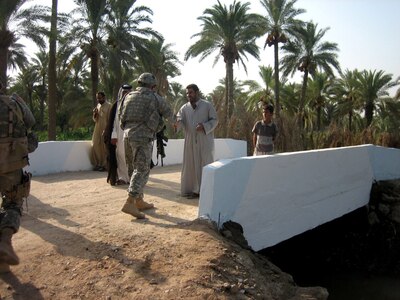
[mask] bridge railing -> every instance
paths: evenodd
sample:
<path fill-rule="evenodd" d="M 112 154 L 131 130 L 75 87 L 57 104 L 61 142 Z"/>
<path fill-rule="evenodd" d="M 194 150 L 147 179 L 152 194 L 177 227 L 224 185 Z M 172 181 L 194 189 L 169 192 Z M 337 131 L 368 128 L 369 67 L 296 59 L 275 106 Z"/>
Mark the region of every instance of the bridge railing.
<path fill-rule="evenodd" d="M 221 227 L 224 222 L 233 221 L 242 225 L 245 237 L 251 247 L 256 251 L 272 246 L 282 241 L 332 220 L 367 204 L 373 180 L 388 180 L 400 178 L 400 149 L 387 148 L 369 145 L 351 147 L 335 148 L 252 157 L 230 159 L 217 161 L 204 168 L 199 205 L 199 216 L 207 215 Z"/>

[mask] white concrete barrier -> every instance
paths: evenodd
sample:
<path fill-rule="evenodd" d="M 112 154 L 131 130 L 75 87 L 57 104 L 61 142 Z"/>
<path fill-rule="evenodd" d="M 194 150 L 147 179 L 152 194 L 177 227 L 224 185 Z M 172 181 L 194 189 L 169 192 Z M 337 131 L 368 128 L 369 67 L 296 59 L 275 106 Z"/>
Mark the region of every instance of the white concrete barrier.
<path fill-rule="evenodd" d="M 374 178 L 376 181 L 385 180 L 391 180 L 400 178 L 399 176 L 400 168 L 400 159 L 399 152 L 400 154 L 400 149 L 382 147 L 380 146 L 374 146 L 372 147 L 368 147 L 368 149 L 370 156 L 372 168 L 374 172 Z"/>
<path fill-rule="evenodd" d="M 204 168 L 199 203 L 199 216 L 207 215 L 221 226 L 225 222 L 230 220 L 241 224 L 244 230 L 244 235 L 251 247 L 256 251 L 266 248 L 332 220 L 367 204 L 371 187 L 374 180 L 383 180 L 400 178 L 400 150 L 369 145 L 297 152 L 223 160 L 210 164 Z"/>
<path fill-rule="evenodd" d="M 78 171 L 91 170 L 93 166 L 91 165 L 89 157 L 91 146 L 91 141 L 53 141 L 51 142 L 41 142 L 35 152 L 31 153 L 29 157 L 30 164 L 26 169 L 30 171 L 34 176 L 71 171 Z M 246 141 L 227 139 L 215 139 L 215 160 L 246 156 L 247 152 L 247 145 Z M 164 165 L 182 164 L 184 139 L 170 139 L 165 148 L 166 157 L 164 159 Z M 156 147 L 154 144 L 153 153 L 153 161 L 156 162 Z"/>
<path fill-rule="evenodd" d="M 55 173 L 71 171 L 80 171 L 89 170 L 93 168 L 91 165 L 89 158 L 91 141 L 50 141 L 48 142 L 40 142 L 38 147 L 35 152 L 31 153 L 29 156 L 30 165 L 26 169 L 30 171 L 34 176 Z"/>

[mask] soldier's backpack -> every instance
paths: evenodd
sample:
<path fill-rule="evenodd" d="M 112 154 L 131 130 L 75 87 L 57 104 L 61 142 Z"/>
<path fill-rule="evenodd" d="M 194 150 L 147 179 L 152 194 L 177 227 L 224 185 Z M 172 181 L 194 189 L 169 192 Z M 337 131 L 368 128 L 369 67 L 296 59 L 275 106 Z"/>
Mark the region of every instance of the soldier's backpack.
<path fill-rule="evenodd" d="M 28 165 L 28 139 L 26 135 L 22 136 L 15 135 L 16 128 L 20 128 L 24 127 L 22 111 L 18 107 L 14 107 L 9 96 L 0 95 L 0 174 L 8 173 L 22 168 Z"/>

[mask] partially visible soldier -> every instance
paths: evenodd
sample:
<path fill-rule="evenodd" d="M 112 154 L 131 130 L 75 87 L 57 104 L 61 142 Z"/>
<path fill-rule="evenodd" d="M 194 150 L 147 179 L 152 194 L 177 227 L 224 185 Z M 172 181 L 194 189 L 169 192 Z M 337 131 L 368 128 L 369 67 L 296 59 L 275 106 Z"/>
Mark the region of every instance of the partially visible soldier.
<path fill-rule="evenodd" d="M 127 156 L 127 161 L 132 161 L 132 174 L 128 191 L 128 198 L 122 209 L 122 211 L 139 219 L 146 217 L 141 211 L 155 207 L 154 205 L 144 201 L 143 190 L 147 182 L 149 177 L 153 143 L 156 134 L 161 128 L 163 118 L 171 120 L 172 116 L 172 111 L 165 99 L 154 92 L 154 89 L 157 84 L 155 76 L 150 73 L 142 73 L 138 79 L 138 88 L 126 96 L 123 104 L 120 109 L 120 123 L 121 127 L 125 132 L 131 151 L 127 151 L 127 155 L 131 155 L 130 159 Z"/>
<path fill-rule="evenodd" d="M 4 95 L 3 91 L 3 87 L 0 81 L 0 192 L 2 199 L 2 203 L 0 211 L 0 264 L 4 271 L 10 265 L 15 265 L 19 264 L 19 259 L 13 248 L 11 243 L 12 235 L 18 231 L 20 226 L 20 218 L 22 211 L 23 199 L 29 195 L 31 174 L 23 171 L 23 167 L 28 166 L 28 140 L 27 136 L 28 132 L 35 122 L 34 116 L 25 103 L 20 97 L 15 94 L 8 96 Z"/>

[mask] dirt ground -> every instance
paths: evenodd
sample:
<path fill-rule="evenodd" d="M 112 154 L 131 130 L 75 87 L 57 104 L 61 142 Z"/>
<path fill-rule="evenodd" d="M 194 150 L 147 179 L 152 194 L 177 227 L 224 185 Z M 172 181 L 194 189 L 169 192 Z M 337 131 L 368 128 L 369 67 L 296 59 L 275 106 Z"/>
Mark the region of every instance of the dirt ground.
<path fill-rule="evenodd" d="M 307 288 L 297 287 L 291 276 L 282 272 L 266 259 L 240 247 L 217 232 L 211 222 L 198 219 L 198 199 L 188 199 L 180 197 L 180 165 L 153 168 L 145 193 L 145 200 L 155 204 L 156 208 L 146 212 L 147 219 L 137 220 L 119 211 L 127 197 L 126 186 L 111 187 L 106 181 L 104 172 L 73 172 L 34 177 L 30 193 L 21 222 L 20 231 L 13 237 L 13 245 L 21 260 L 20 265 L 11 267 L 11 272 L 0 274 L 0 299 L 210 299 L 327 299 L 327 291 L 321 287 Z"/>

